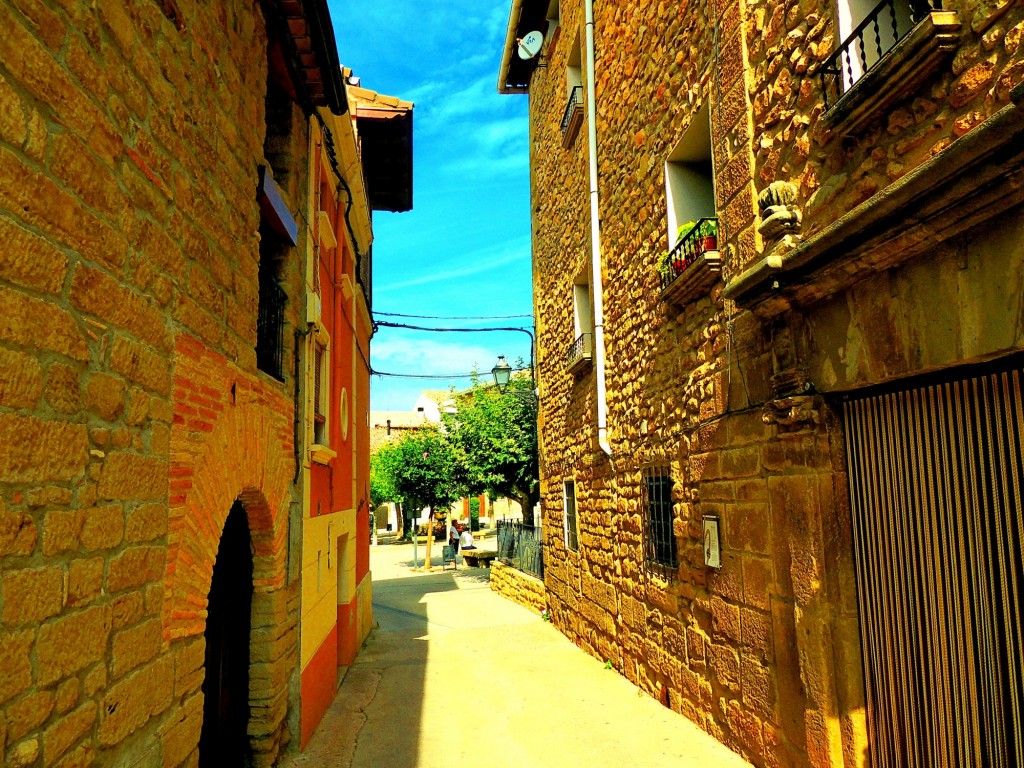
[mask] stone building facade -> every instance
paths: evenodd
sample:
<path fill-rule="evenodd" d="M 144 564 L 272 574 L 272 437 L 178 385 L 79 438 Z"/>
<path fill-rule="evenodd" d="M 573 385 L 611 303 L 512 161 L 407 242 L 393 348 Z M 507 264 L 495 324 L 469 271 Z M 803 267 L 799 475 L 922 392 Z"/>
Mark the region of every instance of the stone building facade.
<path fill-rule="evenodd" d="M 513 2 L 499 77 L 499 91 L 529 94 L 533 252 L 546 588 L 552 620 L 568 637 L 759 766 L 1013 765 L 1024 759 L 1023 684 L 1018 663 L 1022 639 L 1022 523 L 1016 483 L 1021 475 L 1020 352 L 1024 346 L 1024 195 L 1020 182 L 1024 161 L 1024 7 L 1008 2 L 883 3 L 729 0 L 661 4 L 580 0 Z M 587 5 L 593 7 L 594 70 L 588 64 Z"/>
<path fill-rule="evenodd" d="M 351 118 L 326 3 L 315 0 L 127 3 L 41 2 L 0 4 L 4 34 L 0 49 L 0 361 L 0 762 L 8 766 L 151 765 L 273 765 L 288 746 L 296 750 L 307 709 L 300 672 L 304 501 L 310 483 L 303 477 L 306 308 L 305 273 L 311 241 L 309 180 L 317 114 Z M 368 410 L 368 388 L 351 356 L 353 411 Z M 367 535 L 353 571 L 366 570 Z M 365 462 L 353 455 L 352 474 L 365 473 Z M 369 302 L 368 278 L 356 284 Z"/>

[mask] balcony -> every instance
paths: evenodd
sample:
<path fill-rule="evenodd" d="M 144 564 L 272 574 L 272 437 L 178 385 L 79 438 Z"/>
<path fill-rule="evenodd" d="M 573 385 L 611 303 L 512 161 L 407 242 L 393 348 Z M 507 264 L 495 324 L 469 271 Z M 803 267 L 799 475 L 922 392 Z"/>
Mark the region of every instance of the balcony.
<path fill-rule="evenodd" d="M 708 293 L 721 272 L 721 259 L 717 243 L 717 217 L 707 217 L 699 220 L 682 236 L 674 248 L 666 253 L 660 269 L 660 283 L 662 298 L 672 303 L 683 305 Z"/>
<path fill-rule="evenodd" d="M 571 90 L 561 123 L 562 143 L 564 148 L 568 148 L 575 138 L 582 124 L 583 118 L 583 91 L 582 86 L 575 86 Z"/>
<path fill-rule="evenodd" d="M 955 52 L 959 43 L 960 22 L 955 12 L 941 10 L 941 0 L 882 0 L 824 62 L 819 72 L 826 111 L 823 119 L 828 128 L 842 124 L 843 133 L 851 133 L 915 90 L 928 76 L 936 72 L 940 61 Z"/>
<path fill-rule="evenodd" d="M 567 366 L 570 373 L 575 374 L 588 368 L 591 364 L 593 352 L 593 333 L 583 333 L 570 345 L 567 354 Z"/>

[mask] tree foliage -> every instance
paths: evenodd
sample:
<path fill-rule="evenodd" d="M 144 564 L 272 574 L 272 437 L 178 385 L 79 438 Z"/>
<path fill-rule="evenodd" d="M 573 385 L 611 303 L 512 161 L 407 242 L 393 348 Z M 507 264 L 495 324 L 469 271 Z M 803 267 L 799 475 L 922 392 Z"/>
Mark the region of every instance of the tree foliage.
<path fill-rule="evenodd" d="M 470 495 L 486 492 L 493 496 L 507 496 L 519 502 L 526 522 L 532 522 L 532 511 L 539 498 L 537 446 L 537 403 L 532 380 L 514 377 L 504 392 L 476 381 L 471 388 L 456 397 L 456 413 L 445 413 L 442 421 L 446 436 L 454 446 L 463 464 L 465 490 Z"/>
<path fill-rule="evenodd" d="M 531 379 L 513 378 L 505 392 L 476 380 L 470 389 L 455 395 L 455 412 L 443 414 L 441 427 L 419 430 L 381 448 L 371 459 L 371 497 L 375 504 L 392 501 L 417 509 L 427 506 L 434 510 L 445 510 L 459 498 L 486 493 L 492 497 L 503 496 L 517 500 L 523 509 L 524 521 L 531 523 L 533 510 L 539 499 L 537 444 L 537 402 Z"/>
<path fill-rule="evenodd" d="M 396 443 L 386 443 L 370 459 L 370 490 L 371 502 L 375 508 L 387 502 L 400 503 L 405 500 L 397 488 L 396 481 L 401 465 L 401 454 Z"/>
<path fill-rule="evenodd" d="M 402 502 L 417 508 L 445 509 L 463 495 L 462 473 L 453 447 L 440 430 L 433 428 L 411 432 L 397 442 L 386 444 L 371 458 L 371 496 L 378 494 L 373 500 Z"/>

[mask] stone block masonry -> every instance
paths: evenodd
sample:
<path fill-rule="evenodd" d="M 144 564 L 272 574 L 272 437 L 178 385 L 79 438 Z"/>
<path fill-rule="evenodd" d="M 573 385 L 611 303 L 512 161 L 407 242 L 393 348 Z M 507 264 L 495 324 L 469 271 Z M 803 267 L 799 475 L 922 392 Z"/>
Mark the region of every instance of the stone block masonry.
<path fill-rule="evenodd" d="M 297 668 L 297 585 L 287 577 L 288 514 L 294 503 L 294 420 L 291 331 L 285 331 L 285 383 L 255 369 L 260 215 L 255 195 L 260 165 L 273 167 L 291 210 L 305 209 L 306 123 L 296 104 L 283 105 L 288 130 L 274 137 L 272 158 L 265 156 L 268 32 L 261 5 L 247 0 L 103 3 L 44 1 L 0 4 L 0 280 L 0 764 L 22 767 L 105 765 L 194 766 L 202 721 L 203 639 L 212 568 L 225 518 L 237 499 L 246 508 L 255 552 L 250 720 L 254 765 L 270 766 L 290 739 L 288 685 Z M 289 297 L 300 296 L 301 271 L 286 258 L 278 276 Z M 301 302 L 288 301 L 285 324 L 294 328 Z"/>
<path fill-rule="evenodd" d="M 825 119 L 819 69 L 840 42 L 836 4 L 802 0 L 775 5 L 753 0 L 654 5 L 638 2 L 595 4 L 597 126 L 610 459 L 597 448 L 595 370 L 567 371 L 564 354 L 579 331 L 576 292 L 589 279 L 590 229 L 585 138 L 563 147 L 559 124 L 566 104 L 567 64 L 583 34 L 582 3 L 562 1 L 559 25 L 529 83 L 535 311 L 538 345 L 546 598 L 555 625 L 598 658 L 609 659 L 631 680 L 759 765 L 860 766 L 870 760 L 847 483 L 841 421 L 826 394 L 1020 350 L 1019 287 L 1020 207 L 984 228 L 957 219 L 955 193 L 939 191 L 948 241 L 905 268 L 872 254 L 833 268 L 833 275 L 858 272 L 859 286 L 850 290 L 806 289 L 806 306 L 769 320 L 723 298 L 724 282 L 764 260 L 769 248 L 757 197 L 772 183 L 788 182 L 801 210 L 805 242 L 931 160 L 956 152 L 956 142 L 1014 105 L 1013 89 L 1024 73 L 1024 8 L 1005 2 L 956 7 L 962 25 L 957 49 L 917 89 L 850 132 Z M 658 260 L 675 242 L 668 229 L 666 165 L 703 108 L 709 113 L 714 202 L 705 215 L 717 215 L 725 279 L 683 307 L 659 296 Z M 652 563 L 646 471 L 652 467 L 671 476 L 673 567 Z M 701 520 L 710 514 L 719 518 L 722 568 L 705 567 Z M 564 482 L 575 482 L 578 548 L 567 545 Z M 787 377 L 809 372 L 807 403 L 802 411 L 785 400 Z M 879 241 L 896 236 L 915 207 L 893 213 L 892 232 L 871 232 Z M 493 571 L 492 587 L 520 595 L 502 571 Z M 1020 203 L 1016 182 L 1002 180 L 1007 194 Z"/>
<path fill-rule="evenodd" d="M 547 610 L 547 597 L 543 581 L 533 576 L 504 563 L 496 559 L 491 565 L 489 585 L 492 590 L 540 615 Z"/>

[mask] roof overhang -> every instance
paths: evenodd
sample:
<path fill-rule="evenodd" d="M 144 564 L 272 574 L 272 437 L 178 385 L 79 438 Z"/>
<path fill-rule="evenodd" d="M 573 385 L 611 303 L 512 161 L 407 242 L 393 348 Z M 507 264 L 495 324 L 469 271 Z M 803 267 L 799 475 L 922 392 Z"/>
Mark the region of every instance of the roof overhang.
<path fill-rule="evenodd" d="M 411 210 L 413 202 L 413 104 L 358 87 L 350 87 L 349 91 L 361 148 L 362 163 L 370 206 L 374 210 L 401 212 Z"/>
<path fill-rule="evenodd" d="M 534 30 L 544 31 L 548 0 L 512 0 L 507 30 L 499 73 L 498 84 L 498 92 L 504 94 L 527 93 L 530 79 L 537 64 L 537 57 L 529 60 L 522 60 L 517 53 L 517 41 L 527 33 Z"/>
<path fill-rule="evenodd" d="M 314 107 L 327 107 L 334 115 L 342 115 L 348 111 L 348 107 L 329 9 L 326 0 L 272 0 L 272 4 L 282 20 L 287 31 L 286 38 L 291 67 L 296 76 L 297 86 L 302 89 Z"/>

